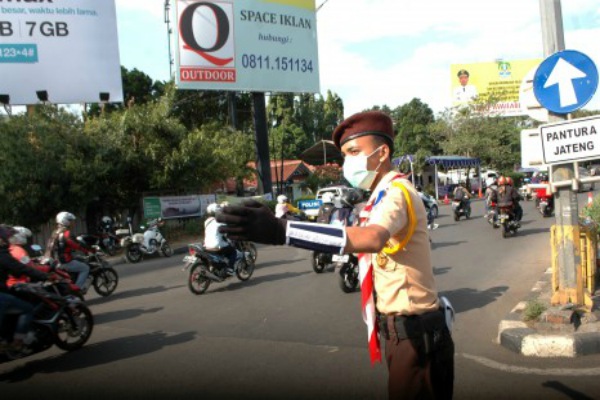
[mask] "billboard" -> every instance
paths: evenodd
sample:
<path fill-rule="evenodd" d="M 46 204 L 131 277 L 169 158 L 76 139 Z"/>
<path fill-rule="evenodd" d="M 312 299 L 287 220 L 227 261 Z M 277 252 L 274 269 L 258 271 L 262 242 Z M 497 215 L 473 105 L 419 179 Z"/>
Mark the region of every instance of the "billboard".
<path fill-rule="evenodd" d="M 485 102 L 489 99 L 492 103 L 486 112 L 494 115 L 511 116 L 525 115 L 526 111 L 522 108 L 519 100 L 522 82 L 528 73 L 537 69 L 542 59 L 529 59 L 527 60 L 518 60 L 463 64 L 452 64 L 450 69 L 451 81 L 451 93 L 452 105 L 458 107 L 470 104 L 477 100 L 481 100 Z"/>
<path fill-rule="evenodd" d="M 243 1 L 223 0 L 204 1 L 200 0 L 177 0 L 175 10 L 177 23 L 176 46 L 176 84 L 181 89 L 250 91 L 307 92 L 319 92 L 319 73 L 315 0 L 247 0 Z"/>

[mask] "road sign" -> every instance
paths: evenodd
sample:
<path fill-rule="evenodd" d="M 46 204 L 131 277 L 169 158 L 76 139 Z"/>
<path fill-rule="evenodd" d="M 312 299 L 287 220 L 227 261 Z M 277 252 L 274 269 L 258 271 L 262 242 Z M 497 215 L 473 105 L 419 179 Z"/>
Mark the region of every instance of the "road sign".
<path fill-rule="evenodd" d="M 600 158 L 600 116 L 585 118 L 544 125 L 540 127 L 542 145 L 545 163 L 550 164 L 559 164 L 567 162 L 587 160 Z"/>
<path fill-rule="evenodd" d="M 598 71 L 593 61 L 586 55 L 580 52 L 572 50 L 565 50 L 556 53 L 545 59 L 537 70 L 534 79 L 534 93 L 540 104 L 552 112 L 559 114 L 567 114 L 583 107 L 591 100 L 598 86 Z"/>

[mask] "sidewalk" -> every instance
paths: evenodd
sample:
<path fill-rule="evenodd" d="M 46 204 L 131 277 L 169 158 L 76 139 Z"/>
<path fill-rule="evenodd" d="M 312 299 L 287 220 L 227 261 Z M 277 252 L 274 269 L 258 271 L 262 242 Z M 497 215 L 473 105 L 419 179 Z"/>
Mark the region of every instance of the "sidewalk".
<path fill-rule="evenodd" d="M 173 250 L 173 255 L 184 254 L 188 252 L 188 244 L 201 242 L 203 238 L 195 237 L 185 237 L 169 243 Z M 106 259 L 113 267 L 118 265 L 127 264 L 127 262 L 123 252 L 121 251 L 116 255 L 111 257 L 111 256 L 106 257 Z M 152 259 L 157 256 L 151 256 L 147 259 Z"/>
<path fill-rule="evenodd" d="M 526 356 L 543 357 L 573 357 L 591 354 L 600 353 L 600 313 L 598 309 L 600 305 L 600 290 L 594 294 L 594 311 L 587 313 L 578 314 L 567 306 L 554 307 L 549 304 L 552 294 L 551 282 L 552 272 L 550 267 L 541 279 L 534 285 L 529 296 L 517 304 L 499 325 L 497 342 L 508 349 Z M 528 302 L 538 302 L 547 308 L 537 320 L 525 321 L 524 316 Z"/>

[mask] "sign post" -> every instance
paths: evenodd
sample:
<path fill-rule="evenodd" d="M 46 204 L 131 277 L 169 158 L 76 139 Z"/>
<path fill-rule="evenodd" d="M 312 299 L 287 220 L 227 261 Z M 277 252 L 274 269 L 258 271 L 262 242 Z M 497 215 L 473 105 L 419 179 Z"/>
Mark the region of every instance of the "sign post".
<path fill-rule="evenodd" d="M 544 147 L 545 162 L 552 164 L 549 172 L 552 188 L 555 193 L 555 210 L 556 224 L 553 228 L 553 291 L 552 304 L 564 304 L 584 305 L 583 291 L 578 289 L 581 281 L 580 236 L 577 196 L 578 182 L 577 163 L 562 163 L 573 160 L 574 149 L 581 150 L 581 144 L 568 142 L 574 135 L 570 133 L 558 134 L 558 143 L 564 140 L 563 147 L 553 152 L 552 146 Z M 580 64 L 581 53 L 571 51 L 565 52 L 563 27 L 560 0 L 540 0 L 545 59 L 536 72 L 534 79 L 534 89 L 535 95 L 541 105 L 549 110 L 549 119 L 551 123 L 565 121 L 567 114 L 585 105 L 595 92 L 595 87 L 591 90 L 590 85 L 585 83 L 584 75 L 593 75 L 595 70 L 597 87 L 597 70 L 588 63 Z M 556 138 L 546 130 L 541 132 L 542 143 L 546 139 L 548 144 Z M 572 145 L 567 150 L 566 145 Z M 586 150 L 590 146 L 585 144 Z"/>

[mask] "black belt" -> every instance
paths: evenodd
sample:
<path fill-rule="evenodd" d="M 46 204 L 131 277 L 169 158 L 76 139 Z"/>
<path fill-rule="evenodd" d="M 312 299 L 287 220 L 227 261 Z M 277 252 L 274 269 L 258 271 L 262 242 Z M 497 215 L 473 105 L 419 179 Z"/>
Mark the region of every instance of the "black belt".
<path fill-rule="evenodd" d="M 425 334 L 435 331 L 443 330 L 446 327 L 444 311 L 440 309 L 435 311 L 429 312 L 419 315 L 403 316 L 405 315 L 392 315 L 378 314 L 378 321 L 381 335 L 387 340 L 391 338 L 405 339 L 421 337 Z"/>

